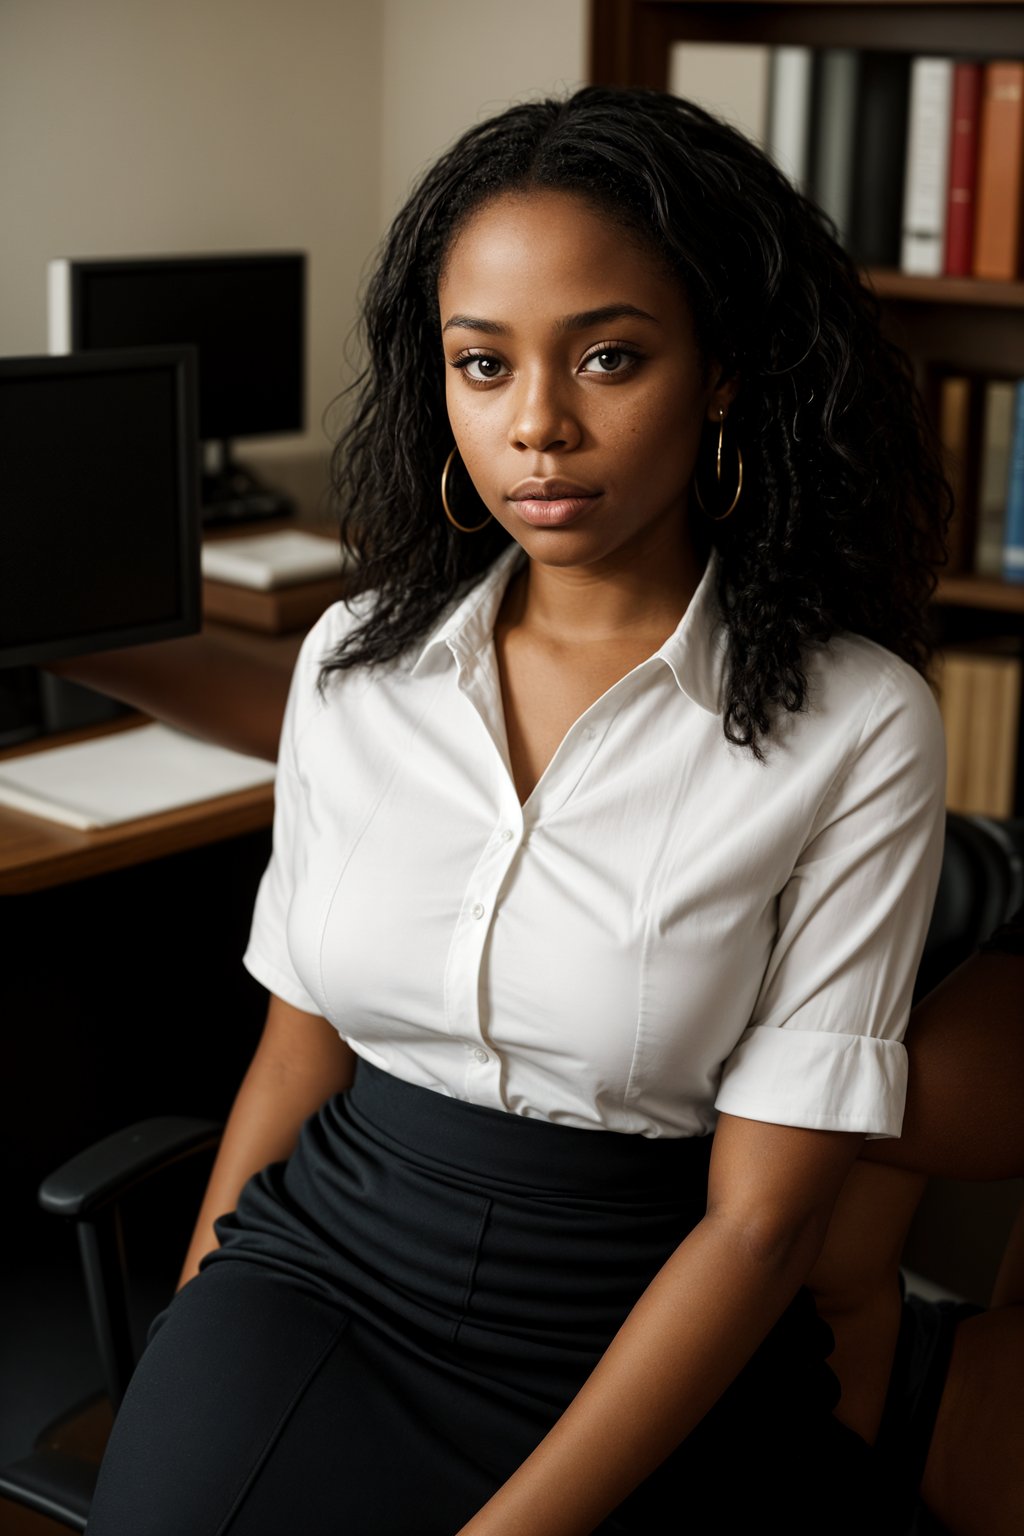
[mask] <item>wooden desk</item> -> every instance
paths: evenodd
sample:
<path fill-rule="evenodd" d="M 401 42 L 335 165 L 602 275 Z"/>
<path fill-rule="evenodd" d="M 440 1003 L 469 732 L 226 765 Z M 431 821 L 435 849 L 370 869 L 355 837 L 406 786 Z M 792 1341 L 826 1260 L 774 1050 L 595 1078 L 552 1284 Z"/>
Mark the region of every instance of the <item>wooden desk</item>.
<path fill-rule="evenodd" d="M 273 786 L 267 785 L 181 808 L 157 817 L 144 818 L 109 828 L 83 831 L 0 805 L 0 895 L 20 894 L 53 887 L 255 830 L 270 824 L 273 812 Z M 138 714 L 102 726 L 48 737 L 45 745 L 56 746 L 89 739 L 106 732 L 135 728 L 147 718 Z M 4 758 L 39 749 L 39 741 L 3 754 Z"/>
<path fill-rule="evenodd" d="M 273 812 L 273 788 L 268 785 L 106 829 L 82 831 L 0 806 L 0 896 L 48 889 L 105 872 L 129 867 L 169 854 L 222 841 L 271 825 Z M 337 539 L 331 515 L 321 507 L 327 468 L 313 456 L 290 463 L 290 476 L 278 475 L 306 511 L 293 518 L 207 530 L 203 539 L 237 538 L 280 530 L 301 530 Z M 270 661 L 290 671 L 314 615 L 304 613 L 300 628 L 291 633 L 268 633 L 207 619 L 201 632 L 242 655 Z M 140 713 L 106 723 L 31 741 L 0 752 L 0 760 L 83 740 L 111 731 L 136 728 L 150 718 Z M 325 608 L 345 587 L 332 592 L 330 583 L 316 583 L 316 600 Z"/>
<path fill-rule="evenodd" d="M 273 786 L 266 785 L 110 828 L 83 831 L 0 806 L 0 895 L 11 895 L 42 890 L 230 838 L 271 825 L 273 811 Z M 242 651 L 294 663 L 303 635 L 262 636 L 215 624 L 205 624 L 203 632 Z M 0 760 L 79 741 L 114 731 L 136 728 L 149 717 L 137 714 L 95 726 L 38 739 L 0 752 Z"/>

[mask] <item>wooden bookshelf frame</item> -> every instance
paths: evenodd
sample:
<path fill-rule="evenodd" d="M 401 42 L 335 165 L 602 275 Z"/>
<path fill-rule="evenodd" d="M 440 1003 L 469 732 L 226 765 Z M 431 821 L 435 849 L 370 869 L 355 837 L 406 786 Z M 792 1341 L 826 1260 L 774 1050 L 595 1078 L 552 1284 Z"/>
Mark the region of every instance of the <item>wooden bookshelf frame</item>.
<path fill-rule="evenodd" d="M 1024 5 L 1018 0 L 985 0 L 979 4 L 958 0 L 770 0 L 591 0 L 588 79 L 595 84 L 667 87 L 669 50 L 675 42 L 705 40 L 805 46 L 823 48 L 836 46 L 915 53 L 952 53 L 969 57 L 1024 57 Z"/>
<path fill-rule="evenodd" d="M 828 0 L 619 0 L 590 0 L 589 79 L 596 84 L 668 87 L 670 49 L 677 42 L 700 41 L 798 45 L 819 48 L 838 46 L 919 54 L 930 52 L 980 58 L 1024 58 L 1024 3 L 1019 0 Z M 962 368 L 1009 377 L 1024 377 L 1024 325 L 1018 324 L 1024 305 L 1024 282 L 1002 283 L 972 278 L 918 278 L 895 271 L 869 271 L 865 277 L 883 302 L 885 317 L 894 339 L 924 367 Z"/>

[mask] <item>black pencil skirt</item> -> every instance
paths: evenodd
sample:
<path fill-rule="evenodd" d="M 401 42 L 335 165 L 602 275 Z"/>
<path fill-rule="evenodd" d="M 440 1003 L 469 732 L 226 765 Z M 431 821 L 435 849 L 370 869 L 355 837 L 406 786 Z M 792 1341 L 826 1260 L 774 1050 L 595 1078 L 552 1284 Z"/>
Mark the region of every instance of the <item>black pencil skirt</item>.
<path fill-rule="evenodd" d="M 527 1456 L 577 1392 L 644 1288 L 705 1210 L 710 1139 L 654 1139 L 561 1126 L 471 1105 L 404 1083 L 361 1061 L 352 1090 L 333 1097 L 304 1124 L 295 1153 L 249 1179 L 234 1210 L 215 1223 L 220 1245 L 156 1320 L 112 1432 L 88 1528 L 93 1536 L 452 1536 Z M 831 1415 L 838 1387 L 826 1361 L 833 1339 L 802 1290 L 744 1371 L 683 1445 L 599 1527 L 608 1536 L 756 1531 L 765 1526 L 813 1536 L 882 1531 L 870 1448 Z"/>

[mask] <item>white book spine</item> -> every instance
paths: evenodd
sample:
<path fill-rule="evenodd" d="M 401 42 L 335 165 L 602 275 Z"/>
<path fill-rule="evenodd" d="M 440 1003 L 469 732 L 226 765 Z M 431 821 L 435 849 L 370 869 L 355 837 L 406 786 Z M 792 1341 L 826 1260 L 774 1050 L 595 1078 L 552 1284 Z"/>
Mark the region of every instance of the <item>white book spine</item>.
<path fill-rule="evenodd" d="M 70 265 L 67 259 L 53 259 L 48 264 L 48 350 L 50 355 L 65 355 L 71 353 L 70 322 Z"/>
<path fill-rule="evenodd" d="M 942 276 L 947 199 L 954 60 L 945 58 L 918 57 L 913 61 L 911 72 L 901 256 L 901 269 L 910 275 Z"/>
<path fill-rule="evenodd" d="M 766 148 L 778 167 L 801 191 L 806 191 L 808 183 L 808 159 L 812 86 L 813 54 L 809 47 L 787 46 L 773 49 L 771 60 L 769 118 Z"/>

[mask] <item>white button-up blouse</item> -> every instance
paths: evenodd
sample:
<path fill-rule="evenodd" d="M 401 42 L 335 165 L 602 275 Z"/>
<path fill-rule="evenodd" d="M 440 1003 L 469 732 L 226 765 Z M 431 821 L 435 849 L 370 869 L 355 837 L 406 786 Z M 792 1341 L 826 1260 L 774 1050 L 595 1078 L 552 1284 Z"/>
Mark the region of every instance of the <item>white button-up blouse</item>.
<path fill-rule="evenodd" d="M 272 856 L 259 888 L 244 965 L 261 984 L 297 1008 L 326 1016 L 356 1053 L 402 1079 L 472 1103 L 577 1126 L 656 1136 L 706 1134 L 719 1111 L 788 1125 L 899 1135 L 905 1095 L 906 1053 L 901 1041 L 937 882 L 943 839 L 944 747 L 937 706 L 920 675 L 879 645 L 848 633 L 808 657 L 809 708 L 781 718 L 764 763 L 725 739 L 719 701 L 725 648 L 711 561 L 675 633 L 576 720 L 525 805 L 520 805 L 509 765 L 492 627 L 520 551 L 513 545 L 412 654 L 386 667 L 333 673 L 318 694 L 318 664 L 356 620 L 343 602 L 329 608 L 305 638 L 294 672 L 280 744 Z"/>

